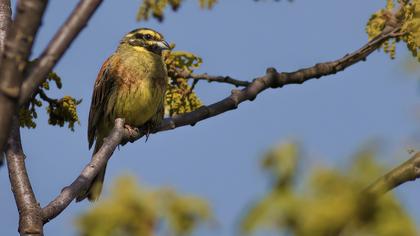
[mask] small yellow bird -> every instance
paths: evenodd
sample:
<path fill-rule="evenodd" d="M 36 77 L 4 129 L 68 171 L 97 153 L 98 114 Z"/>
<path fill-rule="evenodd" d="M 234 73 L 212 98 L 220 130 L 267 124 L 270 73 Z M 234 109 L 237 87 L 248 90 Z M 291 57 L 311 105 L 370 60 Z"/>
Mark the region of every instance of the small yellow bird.
<path fill-rule="evenodd" d="M 116 118 L 124 118 L 127 129 L 145 127 L 151 129 L 159 125 L 163 119 L 164 113 L 164 102 L 167 80 L 167 70 L 162 58 L 162 51 L 170 48 L 162 35 L 154 30 L 147 28 L 140 28 L 132 31 L 125 35 L 115 53 L 110 56 L 103 64 L 95 82 L 89 115 L 88 130 L 89 149 L 95 140 L 94 154 L 98 151 L 102 144 L 104 138 L 108 136 L 113 127 Z M 81 201 L 87 197 L 90 202 L 98 199 L 101 192 L 105 173 L 105 167 L 99 173 L 92 182 L 88 190 L 77 197 L 75 201 Z"/>

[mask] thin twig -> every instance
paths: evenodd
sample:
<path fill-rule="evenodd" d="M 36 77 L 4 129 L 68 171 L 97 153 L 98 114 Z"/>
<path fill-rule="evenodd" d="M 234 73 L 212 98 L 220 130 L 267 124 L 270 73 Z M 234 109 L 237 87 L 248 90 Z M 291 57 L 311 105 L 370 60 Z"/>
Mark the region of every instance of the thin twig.
<path fill-rule="evenodd" d="M 19 214 L 19 231 L 20 235 L 43 235 L 43 224 L 42 220 L 41 209 L 36 199 L 30 183 L 25 164 L 25 156 L 22 149 L 20 134 L 19 121 L 16 115 L 14 116 L 12 124 L 12 129 L 9 136 L 7 144 L 5 149 L 7 164 L 12 191 L 14 195 Z"/>
<path fill-rule="evenodd" d="M 19 99 L 19 105 L 23 105 L 31 98 L 33 93 L 36 92 L 39 85 L 45 81 L 47 75 L 61 58 L 68 48 L 84 27 L 102 2 L 102 0 L 80 0 L 80 1 L 69 17 L 57 32 L 44 51 L 36 61 L 24 82 L 22 85 L 22 90 Z"/>
<path fill-rule="evenodd" d="M 57 105 L 58 101 L 59 100 L 51 98 L 41 89 L 39 89 L 37 93 L 38 93 L 41 99 L 48 102 L 49 104 L 53 104 Z"/>
<path fill-rule="evenodd" d="M 245 87 L 251 84 L 251 82 L 247 81 L 243 81 L 234 79 L 229 76 L 214 76 L 206 74 L 191 74 L 186 78 L 190 78 L 196 80 L 204 80 L 210 83 L 210 82 L 214 82 L 231 84 L 237 87 Z"/>
<path fill-rule="evenodd" d="M 211 82 L 225 83 L 234 85 L 236 87 L 245 87 L 251 84 L 251 82 L 247 81 L 238 80 L 230 77 L 231 76 L 219 76 L 209 75 L 205 73 L 203 74 L 196 74 L 190 73 L 187 71 L 181 71 L 183 72 L 179 72 L 175 75 L 178 77 L 189 79 L 193 79 L 195 81 L 202 80 L 206 81 L 210 83 Z"/>

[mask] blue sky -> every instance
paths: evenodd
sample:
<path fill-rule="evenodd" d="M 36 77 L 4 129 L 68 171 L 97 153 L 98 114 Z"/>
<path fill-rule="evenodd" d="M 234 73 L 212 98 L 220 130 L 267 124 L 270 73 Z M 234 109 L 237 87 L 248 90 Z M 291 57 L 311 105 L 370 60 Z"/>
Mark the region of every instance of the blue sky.
<path fill-rule="evenodd" d="M 367 141 L 379 138 L 383 146 L 379 159 L 388 164 L 400 163 L 409 156 L 405 150 L 417 147 L 412 140 L 418 128 L 418 121 L 414 115 L 419 96 L 417 75 L 404 73 L 403 64 L 408 55 L 405 46 L 398 46 L 397 60 L 392 61 L 382 51 L 374 52 L 366 62 L 359 63 L 338 74 L 309 82 L 266 91 L 254 101 L 241 104 L 238 109 L 204 121 L 193 127 L 185 127 L 151 136 L 148 142 L 140 141 L 125 146 L 116 151 L 107 168 L 106 187 L 118 176 L 127 173 L 135 174 L 142 184 L 153 187 L 170 186 L 183 193 L 197 195 L 209 200 L 219 223 L 218 229 L 203 229 L 206 235 L 232 235 L 246 206 L 264 194 L 268 187 L 268 181 L 258 166 L 260 157 L 269 147 L 291 138 L 301 141 L 306 154 L 303 169 L 318 165 L 345 166 L 351 155 Z M 71 95 L 84 100 L 79 109 L 81 123 L 72 133 L 68 129 L 48 126 L 45 112 L 40 111 L 37 130 L 22 130 L 24 150 L 27 156 L 27 166 L 34 190 L 42 207 L 54 198 L 62 188 L 74 179 L 90 158 L 86 135 L 88 113 L 93 83 L 101 64 L 115 49 L 121 37 L 127 32 L 139 27 L 151 27 L 161 32 L 169 42 L 177 43 L 176 49 L 195 53 L 203 58 L 204 63 L 198 72 L 229 76 L 246 80 L 262 75 L 267 67 L 274 66 L 280 71 L 291 71 L 320 62 L 336 59 L 359 48 L 368 40 L 363 28 L 370 15 L 385 4 L 385 0 L 371 1 L 326 0 L 322 1 L 298 0 L 292 3 L 285 1 L 220 1 L 212 11 L 199 11 L 198 1 L 186 1 L 177 13 L 167 12 L 164 23 L 153 21 L 139 23 L 134 20 L 140 1 L 105 1 L 54 70 L 63 78 L 64 90 L 50 92 L 52 96 Z M 78 1 L 50 1 L 33 53 L 34 57 L 38 55 Z M 0 235 L 16 235 L 18 216 L 11 192 L 6 169 L 0 170 L 0 217 L 2 221 Z M 75 235 L 73 219 L 91 205 L 87 202 L 72 203 L 64 213 L 45 226 L 45 235 Z M 396 190 L 405 207 L 420 221 L 420 210 L 416 201 L 420 193 L 418 181 L 404 185 Z M 200 83 L 196 91 L 206 104 L 213 103 L 229 95 L 231 87 L 227 85 Z"/>

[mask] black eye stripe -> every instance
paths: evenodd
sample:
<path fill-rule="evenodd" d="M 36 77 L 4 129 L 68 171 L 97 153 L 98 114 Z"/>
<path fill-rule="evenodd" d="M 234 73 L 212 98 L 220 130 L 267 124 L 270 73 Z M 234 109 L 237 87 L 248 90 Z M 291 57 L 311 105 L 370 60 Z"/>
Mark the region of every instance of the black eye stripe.
<path fill-rule="evenodd" d="M 134 37 L 137 39 L 140 39 L 151 40 L 155 38 L 150 34 L 146 33 L 148 34 L 137 33 L 133 35 L 135 36 Z"/>
<path fill-rule="evenodd" d="M 152 35 L 148 34 L 145 34 L 143 37 L 145 38 L 143 39 L 150 40 L 153 38 Z"/>

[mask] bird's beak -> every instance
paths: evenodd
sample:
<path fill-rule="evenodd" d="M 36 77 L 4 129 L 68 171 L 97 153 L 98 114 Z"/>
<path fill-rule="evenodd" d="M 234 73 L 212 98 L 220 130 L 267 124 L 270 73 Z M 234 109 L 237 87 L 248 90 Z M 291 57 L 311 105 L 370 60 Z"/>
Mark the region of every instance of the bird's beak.
<path fill-rule="evenodd" d="M 163 40 L 156 43 L 156 45 L 162 50 L 169 50 L 170 48 L 170 47 L 169 43 Z"/>

